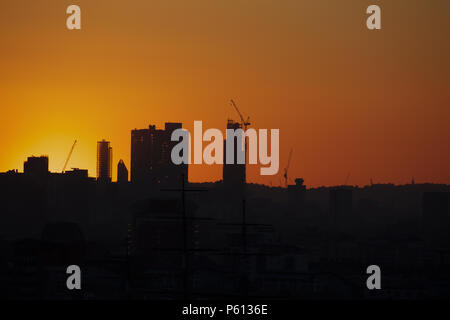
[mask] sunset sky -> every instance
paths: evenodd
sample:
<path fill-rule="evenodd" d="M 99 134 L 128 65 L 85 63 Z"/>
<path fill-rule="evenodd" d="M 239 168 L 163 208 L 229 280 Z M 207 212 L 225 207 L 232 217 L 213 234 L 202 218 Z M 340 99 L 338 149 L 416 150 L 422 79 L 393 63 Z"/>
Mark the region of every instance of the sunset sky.
<path fill-rule="evenodd" d="M 291 177 L 303 177 L 307 186 L 343 184 L 350 172 L 349 185 L 368 185 L 371 177 L 377 183 L 408 183 L 414 175 L 416 182 L 450 183 L 450 1 L 446 0 L 307 0 L 77 0 L 0 0 L 0 172 L 15 169 L 23 170 L 23 161 L 30 155 L 49 154 L 51 171 L 60 171 L 74 140 L 79 140 L 68 167 L 88 168 L 91 176 L 96 174 L 96 141 L 109 139 L 113 148 L 113 175 L 115 180 L 117 162 L 121 159 L 130 167 L 130 130 L 154 124 L 162 128 L 165 122 L 182 122 L 185 128 L 192 130 L 194 120 L 202 120 L 204 128 L 225 129 L 227 118 L 239 119 L 228 101 L 234 98 L 242 112 L 251 119 L 251 128 L 280 128 L 280 170 L 278 176 L 260 177 L 258 165 L 248 168 L 247 181 L 280 185 L 290 148 L 294 149 L 290 172 Z M 189 176 L 190 181 L 213 181 L 221 179 L 222 166 L 191 166 Z M 70 3 L 80 5 L 82 12 L 82 30 L 67 31 L 65 10 Z M 368 31 L 365 10 L 372 3 L 382 7 L 382 31 Z"/>

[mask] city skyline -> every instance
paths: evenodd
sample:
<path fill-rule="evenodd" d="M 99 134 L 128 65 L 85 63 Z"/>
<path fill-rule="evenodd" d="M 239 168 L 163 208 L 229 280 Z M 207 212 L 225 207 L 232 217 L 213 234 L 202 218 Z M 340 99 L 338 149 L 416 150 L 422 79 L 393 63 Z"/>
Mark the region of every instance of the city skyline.
<path fill-rule="evenodd" d="M 317 310 L 320 303 L 329 301 L 345 307 L 345 301 L 433 301 L 450 299 L 450 0 L 193 0 L 0 0 L 0 248 L 0 299 L 6 301 L 133 301 L 145 303 L 147 314 L 178 318 L 187 316 L 279 318 L 279 310 L 298 316 L 304 302 Z"/>
<path fill-rule="evenodd" d="M 227 165 L 231 168 L 226 169 L 225 159 L 223 165 L 213 164 L 209 166 L 217 166 L 222 168 L 222 176 L 218 180 L 195 181 L 190 181 L 188 173 L 188 168 L 192 166 L 205 166 L 206 164 L 198 165 L 191 163 L 179 167 L 171 162 L 169 155 L 165 149 L 165 144 L 170 144 L 169 151 L 177 142 L 170 142 L 170 133 L 177 128 L 183 128 L 183 123 L 166 122 L 165 127 L 160 129 L 150 123 L 147 128 L 141 129 L 136 129 L 131 130 L 131 159 L 136 158 L 129 164 L 132 174 L 128 178 L 128 166 L 124 163 L 123 159 L 114 160 L 111 142 L 104 139 L 97 141 L 97 149 L 96 172 L 92 173 L 87 169 L 79 167 L 75 164 L 64 167 L 67 170 L 51 170 L 49 163 L 50 159 L 49 155 L 44 153 L 28 155 L 24 161 L 21 169 L 13 168 L 0 172 L 1 173 L 13 172 L 26 173 L 27 167 L 31 161 L 45 160 L 45 163 L 39 163 L 41 173 L 43 167 L 46 166 L 49 173 L 63 174 L 84 171 L 86 177 L 94 178 L 100 181 L 107 182 L 126 182 L 141 182 L 150 178 L 149 173 L 139 172 L 139 179 L 133 179 L 133 171 L 146 169 L 147 166 L 153 167 L 153 161 L 159 164 L 154 168 L 157 175 L 149 180 L 156 179 L 160 175 L 168 174 L 172 179 L 184 172 L 184 176 L 188 175 L 187 181 L 195 183 L 212 182 L 224 181 L 224 176 L 228 175 L 227 184 L 236 179 L 243 179 L 243 181 L 234 181 L 235 186 L 245 183 L 256 183 L 252 181 L 247 181 L 246 177 L 248 170 L 252 165 L 248 163 L 248 154 L 245 166 L 238 164 Z M 371 177 L 369 183 L 360 185 L 348 183 L 351 173 L 350 171 L 345 179 L 345 183 L 333 185 L 322 185 L 318 187 L 348 186 L 363 187 L 375 184 L 380 184 L 407 185 L 416 183 L 416 179 L 413 175 L 410 180 L 403 183 L 383 182 L 375 181 Z M 279 180 L 279 184 L 270 183 L 268 186 L 272 187 L 284 187 L 297 184 L 297 180 L 301 180 L 303 184 L 304 179 L 297 176 L 288 176 L 283 177 L 288 180 Z M 239 123 L 232 120 L 228 120 L 227 129 L 233 128 L 233 130 L 242 127 Z M 71 162 L 70 161 L 73 150 L 77 142 L 76 140 L 66 159 L 65 165 Z M 417 181 L 418 184 L 437 184 L 450 185 L 447 183 L 441 183 L 426 181 Z M 117 165 L 117 170 L 114 177 L 112 174 L 113 169 Z M 151 143 L 152 147 L 149 148 L 149 141 L 157 141 L 157 144 Z M 225 151 L 226 138 L 224 141 L 224 160 L 226 155 Z M 139 142 L 143 145 L 137 148 L 135 142 Z M 276 177 L 281 174 L 286 175 L 285 171 L 277 173 Z M 151 136 L 150 140 L 144 140 L 147 135 Z M 167 165 L 174 168 L 168 171 Z M 235 138 L 235 148 L 238 145 Z M 119 167 L 121 167 L 121 171 L 119 174 Z"/>
<path fill-rule="evenodd" d="M 227 102 L 235 98 L 244 116 L 250 116 L 253 128 L 280 128 L 280 171 L 277 177 L 260 177 L 259 166 L 249 166 L 247 172 L 248 182 L 281 185 L 289 151 L 293 149 L 290 177 L 303 177 L 308 186 L 335 185 L 348 184 L 367 185 L 371 179 L 377 183 L 409 183 L 414 176 L 415 182 L 450 183 L 450 128 L 447 123 L 450 116 L 450 47 L 448 39 L 450 5 L 448 1 L 435 1 L 432 6 L 426 1 L 377 1 L 383 7 L 383 30 L 371 33 L 365 26 L 365 9 L 370 1 L 357 3 L 348 0 L 337 3 L 323 0 L 308 3 L 288 0 L 276 4 L 266 1 L 239 3 L 214 3 L 204 1 L 188 4 L 178 1 L 154 3 L 135 0 L 125 5 L 112 1 L 77 1 L 83 9 L 83 29 L 71 32 L 66 29 L 64 12 L 69 3 L 54 1 L 39 3 L 6 0 L 0 4 L 0 25 L 2 29 L 0 61 L 0 101 L 4 119 L 0 126 L 1 147 L 0 170 L 21 169 L 24 160 L 31 155 L 49 154 L 51 171 L 60 172 L 74 139 L 79 140 L 68 167 L 87 168 L 92 177 L 96 173 L 96 142 L 104 138 L 113 143 L 114 151 L 113 180 L 117 179 L 116 164 L 120 158 L 130 167 L 129 131 L 133 128 L 146 128 L 150 122 L 160 127 L 167 121 L 183 122 L 190 131 L 194 120 L 202 120 L 207 127 L 224 128 L 227 118 L 239 119 Z M 189 181 L 213 181 L 221 179 L 222 166 L 200 166 L 190 165 Z"/>

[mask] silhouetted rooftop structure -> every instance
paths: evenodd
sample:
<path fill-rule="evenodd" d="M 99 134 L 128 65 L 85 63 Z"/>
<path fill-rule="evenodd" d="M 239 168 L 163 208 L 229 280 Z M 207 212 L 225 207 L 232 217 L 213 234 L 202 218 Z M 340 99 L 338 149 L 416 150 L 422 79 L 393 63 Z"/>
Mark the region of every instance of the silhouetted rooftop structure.
<path fill-rule="evenodd" d="M 72 168 L 72 170 L 68 170 L 64 172 L 64 175 L 71 177 L 82 178 L 88 178 L 88 170 L 86 169 Z"/>
<path fill-rule="evenodd" d="M 43 176 L 47 175 L 50 172 L 48 171 L 49 161 L 48 156 L 43 156 L 37 157 L 31 156 L 33 157 L 28 157 L 27 161 L 24 162 L 24 172 L 26 175 Z"/>

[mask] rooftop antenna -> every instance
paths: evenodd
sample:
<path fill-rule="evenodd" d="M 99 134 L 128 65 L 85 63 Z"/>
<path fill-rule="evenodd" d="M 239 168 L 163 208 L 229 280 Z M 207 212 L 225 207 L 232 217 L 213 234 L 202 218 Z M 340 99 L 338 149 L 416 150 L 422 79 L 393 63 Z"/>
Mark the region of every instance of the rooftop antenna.
<path fill-rule="evenodd" d="M 231 99 L 230 102 L 230 104 L 234 107 L 238 114 L 240 118 L 242 127 L 243 127 L 246 132 L 247 128 L 250 124 L 249 119 L 250 121 L 250 117 L 247 117 L 247 121 L 246 119 L 245 121 L 241 113 L 235 103 L 233 99 Z"/>

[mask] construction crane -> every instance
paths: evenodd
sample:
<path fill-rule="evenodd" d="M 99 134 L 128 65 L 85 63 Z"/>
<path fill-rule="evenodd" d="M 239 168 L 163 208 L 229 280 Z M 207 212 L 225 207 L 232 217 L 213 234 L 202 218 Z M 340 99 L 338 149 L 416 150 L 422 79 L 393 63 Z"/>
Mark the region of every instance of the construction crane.
<path fill-rule="evenodd" d="M 245 121 L 242 115 L 236 105 L 233 99 L 231 99 L 230 102 L 233 107 L 234 107 L 238 114 L 241 120 L 241 124 L 242 126 L 245 131 L 247 130 L 247 126 L 250 125 L 250 121 L 249 123 L 250 118 L 248 117 Z"/>
<path fill-rule="evenodd" d="M 77 142 L 77 140 L 75 140 L 71 148 L 67 158 L 65 162 L 64 166 L 62 170 L 62 173 L 64 173 L 67 165 L 69 161 L 75 146 Z"/>
<path fill-rule="evenodd" d="M 290 165 L 293 149 L 291 148 L 288 158 L 288 162 L 286 168 L 284 169 L 284 173 L 285 185 L 287 188 L 288 182 L 288 170 Z"/>

